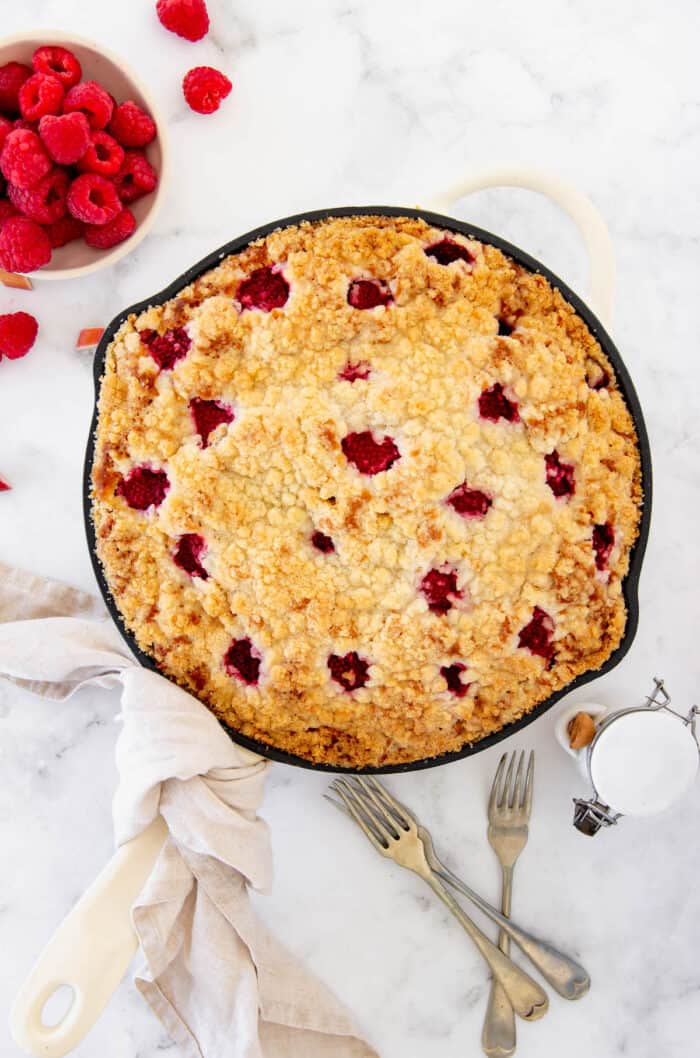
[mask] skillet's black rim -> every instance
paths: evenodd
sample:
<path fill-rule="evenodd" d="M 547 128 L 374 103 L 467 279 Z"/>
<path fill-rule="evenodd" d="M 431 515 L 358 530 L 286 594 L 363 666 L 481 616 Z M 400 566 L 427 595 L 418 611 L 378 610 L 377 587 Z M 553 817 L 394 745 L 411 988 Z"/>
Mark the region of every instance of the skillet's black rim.
<path fill-rule="evenodd" d="M 629 374 L 615 345 L 599 321 L 582 300 L 555 275 L 537 260 L 501 238 L 470 224 L 425 210 L 379 206 L 322 209 L 292 216 L 266 224 L 227 243 L 198 262 L 158 293 L 126 309 L 114 318 L 106 329 L 97 348 L 94 361 L 95 403 L 86 453 L 83 487 L 83 508 L 89 550 L 96 579 L 108 610 L 131 651 L 146 668 L 159 672 L 154 660 L 139 648 L 132 633 L 127 629 L 112 597 L 97 555 L 95 532 L 91 516 L 91 480 L 100 391 L 107 349 L 122 323 L 131 315 L 168 300 L 227 256 L 241 252 L 247 245 L 279 228 L 336 217 L 377 215 L 391 217 L 410 217 L 426 221 L 430 225 L 493 245 L 528 270 L 542 275 L 555 287 L 584 321 L 613 365 L 617 382 L 635 423 L 639 445 L 643 496 L 639 534 L 631 553 L 629 569 L 621 587 L 628 611 L 625 633 L 619 646 L 599 669 L 582 674 L 518 720 L 476 743 L 466 745 L 460 750 L 408 763 L 360 769 L 315 763 L 240 734 L 226 725 L 222 725 L 233 741 L 268 759 L 313 770 L 331 772 L 397 773 L 426 769 L 457 760 L 485 750 L 525 728 L 567 694 L 614 669 L 629 651 L 637 630 L 639 615 L 638 584 L 650 526 L 652 489 L 651 453 L 641 406 Z"/>

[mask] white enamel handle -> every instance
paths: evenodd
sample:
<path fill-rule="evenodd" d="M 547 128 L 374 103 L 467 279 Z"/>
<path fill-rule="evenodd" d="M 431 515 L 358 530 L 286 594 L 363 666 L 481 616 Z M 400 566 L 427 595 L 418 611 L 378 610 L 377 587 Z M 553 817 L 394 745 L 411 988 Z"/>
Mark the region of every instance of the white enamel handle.
<path fill-rule="evenodd" d="M 168 831 L 160 815 L 146 830 L 119 848 L 111 860 L 69 913 L 43 951 L 20 989 L 10 1014 L 10 1027 L 13 1038 L 22 1049 L 38 1058 L 60 1058 L 78 1045 L 93 1025 L 118 986 L 137 950 L 138 942 L 131 920 L 131 908 L 156 862 Z M 42 1022 L 42 1010 L 49 997 L 63 985 L 71 985 L 74 995 L 70 1008 L 58 1024 L 49 1027 Z"/>
<path fill-rule="evenodd" d="M 496 167 L 477 171 L 461 179 L 443 193 L 431 196 L 426 205 L 437 212 L 450 213 L 455 202 L 470 193 L 488 188 L 501 187 L 516 187 L 535 191 L 552 200 L 574 221 L 586 245 L 589 259 L 589 283 L 591 308 L 606 327 L 611 325 L 615 276 L 615 261 L 613 245 L 608 229 L 601 215 L 591 201 L 577 189 L 550 173 L 535 169 L 515 167 Z"/>

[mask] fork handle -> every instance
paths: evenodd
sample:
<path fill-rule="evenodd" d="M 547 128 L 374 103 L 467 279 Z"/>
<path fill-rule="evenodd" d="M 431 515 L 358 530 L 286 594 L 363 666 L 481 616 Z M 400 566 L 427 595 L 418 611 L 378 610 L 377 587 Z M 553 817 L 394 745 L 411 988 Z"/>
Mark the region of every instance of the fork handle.
<path fill-rule="evenodd" d="M 510 1058 L 516 1051 L 516 1032 L 513 1008 L 500 983 L 493 978 L 482 1031 L 482 1049 L 487 1058 Z M 501 911 L 504 916 L 510 917 L 512 889 L 513 866 L 502 864 L 502 888 Z M 506 955 L 510 955 L 510 938 L 504 929 L 499 929 L 498 947 Z"/>
<path fill-rule="evenodd" d="M 558 950 L 546 941 L 540 939 L 518 926 L 499 912 L 442 864 L 438 873 L 440 878 L 449 884 L 473 903 L 511 938 L 537 968 L 548 983 L 564 998 L 572 1000 L 582 997 L 590 988 L 590 978 L 585 969 L 573 959 Z"/>
<path fill-rule="evenodd" d="M 475 924 L 446 889 L 440 880 L 431 872 L 423 876 L 429 885 L 455 916 L 470 937 L 489 966 L 494 977 L 502 986 L 516 1014 L 525 1020 L 532 1021 L 539 1019 L 546 1013 L 548 1006 L 548 998 L 543 989 L 526 973 L 522 970 L 497 948 Z"/>

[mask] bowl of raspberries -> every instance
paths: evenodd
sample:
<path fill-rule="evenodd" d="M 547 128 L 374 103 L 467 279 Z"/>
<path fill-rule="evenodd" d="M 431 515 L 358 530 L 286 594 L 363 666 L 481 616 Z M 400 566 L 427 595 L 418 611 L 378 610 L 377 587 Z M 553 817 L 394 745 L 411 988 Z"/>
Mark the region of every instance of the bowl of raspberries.
<path fill-rule="evenodd" d="M 123 61 L 95 43 L 59 32 L 42 30 L 0 41 L 0 268 L 9 273 L 32 274 L 33 279 L 64 279 L 85 275 L 113 263 L 134 248 L 151 228 L 162 198 L 167 170 L 168 151 L 165 124 L 149 91 Z"/>

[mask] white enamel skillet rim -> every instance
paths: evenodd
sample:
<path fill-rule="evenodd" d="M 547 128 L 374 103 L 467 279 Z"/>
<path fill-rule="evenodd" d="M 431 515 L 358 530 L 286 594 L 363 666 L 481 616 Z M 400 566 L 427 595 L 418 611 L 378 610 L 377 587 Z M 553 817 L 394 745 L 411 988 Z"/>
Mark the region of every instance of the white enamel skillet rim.
<path fill-rule="evenodd" d="M 651 498 L 651 460 L 645 426 L 639 402 L 625 366 L 600 320 L 608 324 L 611 319 L 615 261 L 609 233 L 599 213 L 585 196 L 552 175 L 535 170 L 500 168 L 476 173 L 430 201 L 424 210 L 389 207 L 358 207 L 317 211 L 271 223 L 215 251 L 159 294 L 122 312 L 108 327 L 96 354 L 95 377 L 98 395 L 106 348 L 123 320 L 131 313 L 165 300 L 231 253 L 239 252 L 251 241 L 281 226 L 332 216 L 377 214 L 393 216 L 408 215 L 426 219 L 430 224 L 493 244 L 528 269 L 543 274 L 583 318 L 612 363 L 618 383 L 635 422 L 640 448 L 644 497 L 639 536 L 630 558 L 630 569 L 623 585 L 628 614 L 625 638 L 601 670 L 584 674 L 517 722 L 464 751 L 403 766 L 372 769 L 376 771 L 403 771 L 435 766 L 483 749 L 523 728 L 570 690 L 615 667 L 628 650 L 636 632 L 638 616 L 637 585 L 649 529 Z M 156 862 L 166 836 L 165 822 L 159 817 L 138 836 L 121 847 L 57 929 L 19 991 L 9 1019 L 12 1035 L 20 1047 L 39 1058 L 60 1058 L 78 1045 L 93 1025 L 120 982 L 139 946 L 131 919 L 131 907 Z M 491 187 L 520 187 L 546 195 L 571 217 L 585 241 L 589 258 L 591 300 L 598 317 L 558 278 L 528 255 L 498 237 L 440 213 L 471 192 Z M 94 532 L 90 517 L 90 487 L 95 423 L 93 419 L 85 467 L 85 516 L 92 560 L 104 600 L 130 648 L 143 663 L 154 669 L 153 661 L 137 649 L 112 600 L 95 552 Z M 41 1016 L 48 999 L 65 984 L 72 988 L 72 1002 L 57 1025 L 46 1025 Z M 233 739 L 252 751 L 276 760 L 307 767 L 311 764 L 229 731 Z M 322 765 L 319 770 L 342 770 Z"/>

